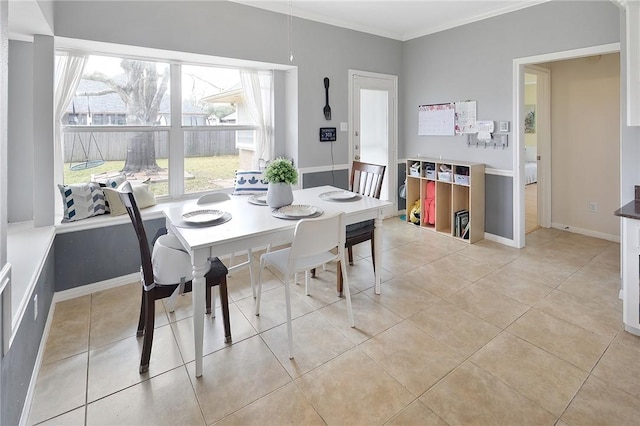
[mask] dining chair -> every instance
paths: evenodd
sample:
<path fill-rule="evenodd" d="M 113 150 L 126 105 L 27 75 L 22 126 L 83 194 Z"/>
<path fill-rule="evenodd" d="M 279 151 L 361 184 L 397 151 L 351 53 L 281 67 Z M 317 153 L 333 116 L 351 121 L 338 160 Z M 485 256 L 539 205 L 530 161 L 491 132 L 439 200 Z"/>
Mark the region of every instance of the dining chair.
<path fill-rule="evenodd" d="M 384 173 L 387 166 L 354 161 L 352 165 L 350 186 L 352 191 L 363 196 L 371 197 L 379 199 L 381 193 Z M 372 260 L 375 266 L 374 247 L 374 220 L 370 220 L 346 226 L 346 243 L 348 252 L 349 264 L 353 265 L 353 256 L 352 247 L 357 244 L 370 240 L 371 244 Z"/>
<path fill-rule="evenodd" d="M 127 180 L 117 188 L 119 196 L 129 215 L 138 240 L 141 262 L 141 275 L 142 293 L 141 308 L 137 332 L 138 337 L 143 336 L 143 345 L 139 373 L 148 372 L 153 340 L 155 315 L 155 301 L 169 297 L 176 291 L 180 293 L 192 291 L 192 267 L 190 257 L 176 236 L 167 234 L 159 237 L 154 243 L 152 254 L 150 249 L 140 212 L 136 203 L 131 185 Z M 231 337 L 226 275 L 228 271 L 224 264 L 217 258 L 211 258 L 209 270 L 205 275 L 206 287 L 206 312 L 211 313 L 211 287 L 219 285 L 225 334 L 225 342 L 231 342 Z"/>
<path fill-rule="evenodd" d="M 371 197 L 379 199 L 381 194 L 383 180 L 386 166 L 356 161 L 353 161 L 350 176 L 350 190 L 362 196 Z M 375 268 L 374 232 L 375 224 L 375 220 L 368 220 L 346 226 L 346 245 L 348 256 L 349 264 L 353 266 L 353 246 L 367 241 L 371 241 L 371 250 L 372 262 Z M 340 268 L 338 268 L 337 275 L 337 290 L 339 294 L 343 294 L 342 276 Z M 315 276 L 315 269 L 311 271 L 313 276 Z"/>
<path fill-rule="evenodd" d="M 273 267 L 282 273 L 284 280 L 289 356 L 291 360 L 294 356 L 292 330 L 290 286 L 290 279 L 296 272 L 305 272 L 305 294 L 309 295 L 309 270 L 331 261 L 337 260 L 342 271 L 345 290 L 348 315 L 351 327 L 355 327 L 348 281 L 346 271 L 344 251 L 345 247 L 345 237 L 344 212 L 329 216 L 310 219 L 303 219 L 298 222 L 295 229 L 293 240 L 290 247 L 262 254 L 260 258 L 260 268 L 258 278 L 258 288 L 254 315 L 259 316 L 262 287 L 262 277 L 263 269 L 267 266 Z"/>
<path fill-rule="evenodd" d="M 229 266 L 227 268 L 230 276 L 233 271 L 246 266 L 249 270 L 252 293 L 254 298 L 256 297 L 256 293 L 252 262 L 252 249 L 247 247 L 247 260 L 238 264 L 234 265 L 235 253 L 231 253 L 229 261 Z M 229 200 L 231 198 L 229 194 L 218 192 L 202 195 L 197 201 L 197 205 L 212 204 Z"/>

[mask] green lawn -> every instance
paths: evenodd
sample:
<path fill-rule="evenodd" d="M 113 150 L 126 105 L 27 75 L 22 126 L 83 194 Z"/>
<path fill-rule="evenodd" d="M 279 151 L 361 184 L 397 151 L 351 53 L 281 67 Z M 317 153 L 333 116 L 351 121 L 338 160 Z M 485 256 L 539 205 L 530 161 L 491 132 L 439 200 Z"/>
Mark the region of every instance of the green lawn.
<path fill-rule="evenodd" d="M 185 181 L 185 193 L 194 193 L 217 189 L 232 187 L 235 176 L 235 171 L 238 167 L 238 156 L 215 156 L 211 157 L 199 157 L 185 158 L 185 173 L 187 177 Z M 69 170 L 69 166 L 65 163 L 64 176 L 64 183 L 68 184 L 88 182 L 92 180 L 92 175 L 108 172 L 117 172 L 123 168 L 125 161 L 107 161 L 103 165 L 89 169 L 77 171 Z M 163 182 L 152 183 L 151 189 L 157 196 L 168 195 L 168 182 Z M 168 159 L 157 159 L 157 165 L 166 170 L 168 166 Z"/>

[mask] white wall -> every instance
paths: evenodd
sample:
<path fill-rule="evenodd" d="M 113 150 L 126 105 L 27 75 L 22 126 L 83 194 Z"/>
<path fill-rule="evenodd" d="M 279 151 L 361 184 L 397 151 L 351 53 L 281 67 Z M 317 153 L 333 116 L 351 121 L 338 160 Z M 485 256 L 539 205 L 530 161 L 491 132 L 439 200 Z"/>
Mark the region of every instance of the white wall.
<path fill-rule="evenodd" d="M 9 87 L 9 96 L 11 108 L 8 112 L 8 138 L 11 142 L 8 148 L 8 155 L 10 159 L 8 166 L 8 175 L 9 187 L 7 204 L 8 210 L 8 221 L 12 223 L 29 221 L 33 220 L 33 157 L 34 153 L 33 140 L 33 42 L 9 41 L 9 54 L 11 65 L 9 69 L 9 79 L 12 83 Z"/>
<path fill-rule="evenodd" d="M 640 150 L 640 126 L 631 127 L 626 125 L 627 109 L 627 99 L 626 95 L 627 88 L 626 67 L 626 16 L 624 11 L 620 11 L 620 17 L 621 27 L 620 31 L 621 37 L 621 85 L 620 89 L 621 93 L 621 123 L 620 176 L 620 204 L 623 205 L 635 198 L 634 185 L 640 184 Z"/>
<path fill-rule="evenodd" d="M 620 156 L 620 54 L 602 55 L 596 63 L 593 57 L 551 63 L 551 100 L 552 122 L 551 132 L 552 166 L 552 222 L 617 237 L 619 236 L 619 219 L 612 214 L 620 205 L 619 194 Z M 590 212 L 589 202 L 598 202 L 597 212 Z"/>
<path fill-rule="evenodd" d="M 54 19 L 53 0 L 37 0 L 37 4 L 44 19 L 51 30 L 53 32 Z"/>
<path fill-rule="evenodd" d="M 9 53 L 8 44 L 8 3 L 5 1 L 0 1 L 0 271 L 5 267 L 7 260 L 7 209 L 5 200 L 7 196 L 7 129 L 8 71 L 8 57 Z M 5 324 L 4 319 L 5 315 L 3 311 L 4 306 L 0 306 L 0 335 L 4 336 L 5 329 L 10 329 L 10 324 Z M 0 402 L 3 401 L 3 379 L 0 373 Z M 2 371 L 4 355 L 0 356 L 0 371 Z"/>
<path fill-rule="evenodd" d="M 46 35 L 34 35 L 33 88 L 33 127 L 34 149 L 33 162 L 34 174 L 33 197 L 33 208 L 34 224 L 37 227 L 54 225 L 54 218 L 55 204 L 59 193 L 54 183 L 54 119 L 54 38 Z"/>
<path fill-rule="evenodd" d="M 8 91 L 8 58 L 9 54 L 8 41 L 8 3 L 5 1 L 0 1 L 0 271 L 4 267 L 7 260 L 7 203 L 5 202 L 8 190 L 7 183 L 8 145 L 7 129 Z M 0 316 L 0 328 L 2 325 L 2 319 Z"/>

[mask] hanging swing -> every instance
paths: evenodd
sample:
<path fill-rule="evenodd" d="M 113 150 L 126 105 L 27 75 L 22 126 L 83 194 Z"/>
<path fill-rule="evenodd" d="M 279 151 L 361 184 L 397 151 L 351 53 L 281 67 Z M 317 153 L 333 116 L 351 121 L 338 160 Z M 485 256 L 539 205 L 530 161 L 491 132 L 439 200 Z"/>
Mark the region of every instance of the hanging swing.
<path fill-rule="evenodd" d="M 94 133 L 90 131 L 86 145 L 80 133 L 74 132 L 69 166 L 69 170 L 74 171 L 79 171 L 97 167 L 105 163 L 104 159 L 96 140 Z M 74 164 L 74 153 L 76 149 L 76 143 L 78 143 L 82 153 L 78 153 L 82 156 L 80 160 Z M 99 159 L 91 159 L 92 142 L 94 146 L 99 156 Z M 87 96 L 88 119 L 86 124 L 91 125 L 91 114 L 89 102 L 89 97 Z M 72 103 L 74 119 L 77 120 L 75 108 L 75 102 Z"/>

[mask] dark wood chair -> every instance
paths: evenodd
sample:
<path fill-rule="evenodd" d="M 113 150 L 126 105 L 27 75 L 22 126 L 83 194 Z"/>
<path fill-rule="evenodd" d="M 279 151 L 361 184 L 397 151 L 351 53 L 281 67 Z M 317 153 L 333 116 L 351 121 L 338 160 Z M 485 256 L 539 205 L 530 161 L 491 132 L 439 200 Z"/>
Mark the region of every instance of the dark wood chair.
<path fill-rule="evenodd" d="M 154 277 L 154 264 L 140 213 L 135 200 L 131 186 L 127 181 L 118 188 L 120 197 L 129 215 L 138 240 L 142 267 L 141 268 L 142 299 L 137 336 L 144 336 L 140 366 L 139 370 L 140 374 L 147 372 L 149 367 L 153 339 L 155 315 L 155 301 L 171 296 L 179 287 L 183 285 L 183 292 L 190 292 L 192 288 L 191 275 L 186 276 L 180 282 L 169 284 L 162 284 L 156 283 L 156 277 L 163 273 L 157 269 Z M 206 286 L 206 312 L 211 313 L 211 286 L 219 286 L 225 334 L 225 342 L 231 342 L 227 286 L 226 278 L 228 271 L 224 264 L 217 257 L 209 260 L 211 269 L 205 274 Z M 166 262 L 156 262 L 156 268 L 172 268 L 173 264 Z M 174 250 L 180 255 L 188 255 L 185 251 Z M 166 235 L 159 238 L 153 246 L 158 245 L 162 237 L 172 237 Z M 168 271 L 170 275 L 173 271 Z"/>
<path fill-rule="evenodd" d="M 384 174 L 387 166 L 355 161 L 353 161 L 351 170 L 350 181 L 350 190 L 363 196 L 371 197 L 380 199 Z M 352 247 L 363 242 L 371 241 L 371 245 L 372 261 L 375 267 L 374 232 L 375 220 L 370 220 L 346 226 L 346 242 L 345 247 L 347 248 L 349 264 L 353 266 L 353 252 Z M 340 295 L 343 291 L 342 278 L 340 265 L 338 265 L 337 272 L 337 290 Z M 315 268 L 312 272 L 312 276 L 315 276 Z"/>

